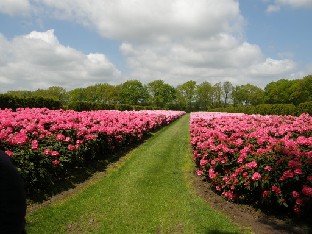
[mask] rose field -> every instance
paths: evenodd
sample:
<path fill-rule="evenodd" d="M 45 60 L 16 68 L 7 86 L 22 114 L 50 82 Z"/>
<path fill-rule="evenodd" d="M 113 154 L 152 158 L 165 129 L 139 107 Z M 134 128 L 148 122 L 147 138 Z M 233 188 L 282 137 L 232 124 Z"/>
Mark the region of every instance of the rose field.
<path fill-rule="evenodd" d="M 78 166 L 82 166 L 90 160 L 96 157 L 106 157 L 106 154 L 114 152 L 125 146 L 139 142 L 153 131 L 165 125 L 167 125 L 181 116 L 185 112 L 177 111 L 105 111 L 78 112 L 67 110 L 51 110 L 43 108 L 25 109 L 18 109 L 14 112 L 10 109 L 0 110 L 0 149 L 4 151 L 12 157 L 14 164 L 18 167 L 25 182 L 28 192 L 32 192 L 33 190 L 47 187 L 71 172 L 71 169 Z"/>
<path fill-rule="evenodd" d="M 285 207 L 292 210 L 297 214 L 311 210 L 312 192 L 312 116 L 304 114 L 298 117 L 290 116 L 268 116 L 220 113 L 199 113 L 191 113 L 190 127 L 192 147 L 197 168 L 197 174 L 205 177 L 215 191 L 230 200 L 259 206 L 280 208 Z"/>
<path fill-rule="evenodd" d="M 275 233 L 311 233 L 312 177 L 312 117 L 306 113 L 299 116 L 255 115 L 248 115 L 240 113 L 196 112 L 188 114 L 182 111 L 145 110 L 135 111 L 100 110 L 96 111 L 50 110 L 46 108 L 22 108 L 14 110 L 6 109 L 0 110 L 0 149 L 8 154 L 20 172 L 25 183 L 27 202 L 26 229 L 27 233 Z M 283 216 L 283 221 L 277 219 L 279 215 Z"/>

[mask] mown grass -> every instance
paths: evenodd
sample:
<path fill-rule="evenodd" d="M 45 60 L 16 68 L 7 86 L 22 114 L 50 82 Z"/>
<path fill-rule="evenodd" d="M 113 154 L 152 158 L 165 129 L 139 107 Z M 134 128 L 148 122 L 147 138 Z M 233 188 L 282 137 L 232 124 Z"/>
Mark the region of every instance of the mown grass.
<path fill-rule="evenodd" d="M 105 175 L 83 190 L 67 198 L 33 212 L 27 216 L 27 233 L 150 233 L 243 233 L 242 229 L 231 223 L 229 219 L 217 212 L 211 209 L 207 203 L 197 196 L 191 187 L 189 177 L 194 169 L 189 141 L 189 116 L 184 116 L 173 124 L 161 130 L 143 144 L 126 155 L 114 168 L 110 168 Z"/>

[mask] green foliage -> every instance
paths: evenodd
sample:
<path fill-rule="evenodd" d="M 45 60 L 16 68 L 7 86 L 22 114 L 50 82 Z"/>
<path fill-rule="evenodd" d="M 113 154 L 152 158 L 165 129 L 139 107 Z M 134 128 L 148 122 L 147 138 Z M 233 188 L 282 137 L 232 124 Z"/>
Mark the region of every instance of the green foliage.
<path fill-rule="evenodd" d="M 43 97 L 51 99 L 58 101 L 62 102 L 60 103 L 65 103 L 67 100 L 67 96 L 66 91 L 64 88 L 57 86 L 52 86 L 45 90 L 43 89 L 39 89 L 31 93 L 31 97 Z"/>
<path fill-rule="evenodd" d="M 160 109 L 166 109 L 171 105 L 173 104 L 176 97 L 176 92 L 175 88 L 166 83 L 165 84 L 163 80 L 155 80 L 155 81 L 148 83 L 147 88 L 149 95 L 149 104 L 156 107 Z"/>
<path fill-rule="evenodd" d="M 204 111 L 212 107 L 213 101 L 213 89 L 212 85 L 208 82 L 204 81 L 206 82 L 200 83 L 202 84 L 197 85 L 197 106 L 199 110 Z"/>
<path fill-rule="evenodd" d="M 297 107 L 292 104 L 263 104 L 261 105 L 256 105 L 254 111 L 257 113 L 263 115 L 268 115 L 272 114 L 277 115 L 297 115 Z"/>
<path fill-rule="evenodd" d="M 120 103 L 124 104 L 135 105 L 145 105 L 147 101 L 149 96 L 147 88 L 139 81 L 137 80 L 129 80 L 120 85 L 120 90 L 119 97 Z"/>
<path fill-rule="evenodd" d="M 290 80 L 282 79 L 275 82 L 272 82 L 267 85 L 264 90 L 265 92 L 265 102 L 271 104 L 293 104 L 297 105 L 304 102 L 312 101 L 312 76 L 310 75 L 303 78 L 304 79 Z"/>
<path fill-rule="evenodd" d="M 102 102 L 79 101 L 78 101 L 73 101 L 68 104 L 67 109 L 72 110 L 79 111 L 83 111 L 102 110 L 118 110 L 122 111 L 141 110 L 154 110 L 158 109 L 157 107 L 153 106 L 130 105 L 128 104 L 106 104 Z M 164 109 L 166 108 L 161 108 Z"/>
<path fill-rule="evenodd" d="M 221 107 L 223 106 L 222 99 L 222 98 L 224 94 L 222 87 L 221 82 L 219 82 L 215 84 L 212 88 L 212 94 L 213 100 L 212 105 L 215 107 Z"/>
<path fill-rule="evenodd" d="M 236 107 L 232 106 L 225 108 L 217 108 L 207 110 L 209 111 L 214 112 L 218 112 L 239 113 L 252 114 L 271 115 L 295 115 L 293 116 L 299 115 L 303 113 L 307 113 L 309 112 L 301 111 L 305 108 L 303 104 L 302 107 L 296 106 L 292 104 L 259 104 L 261 105 L 251 106 L 238 106 Z M 305 110 L 309 108 L 311 109 L 312 105 L 306 104 L 306 106 L 307 106 Z"/>
<path fill-rule="evenodd" d="M 308 102 L 300 103 L 298 107 L 298 112 L 301 113 L 307 113 L 311 115 L 312 115 L 312 101 Z"/>
<path fill-rule="evenodd" d="M 206 81 L 197 85 L 195 81 L 191 80 L 174 87 L 166 83 L 162 80 L 155 80 L 145 85 L 137 80 L 130 80 L 118 85 L 113 85 L 106 83 L 101 83 L 89 86 L 85 88 L 77 88 L 67 92 L 62 88 L 57 86 L 53 86 L 45 90 L 41 89 L 34 91 L 9 91 L 6 93 L 21 99 L 39 97 L 49 98 L 61 102 L 62 107 L 78 110 L 112 109 L 113 104 L 119 110 L 145 109 L 146 106 L 151 106 L 151 109 L 166 109 L 192 111 L 203 111 L 214 108 L 230 107 L 232 104 L 249 113 L 253 112 L 251 107 L 247 108 L 244 106 L 254 106 L 262 104 L 292 104 L 297 106 L 301 103 L 312 101 L 312 74 L 301 79 L 291 80 L 283 79 L 267 84 L 264 89 L 258 87 L 250 84 L 234 86 L 228 81 L 212 84 Z M 259 112 L 264 113 L 293 113 L 290 106 L 286 112 L 284 109 L 279 111 L 279 105 L 273 108 L 277 110 L 266 110 L 271 108 L 271 106 L 263 106 Z M 2 106 L 21 106 L 26 107 L 25 101 L 20 100 L 13 103 L 3 98 L 2 102 Z M 74 102 L 89 102 L 90 104 L 78 104 Z M 28 103 L 32 105 L 39 106 L 29 100 Z M 91 102 L 95 102 L 98 104 L 91 104 Z"/>
<path fill-rule="evenodd" d="M 281 103 L 285 104 L 287 103 L 291 103 L 290 99 L 290 95 L 289 95 L 293 81 L 290 81 L 285 79 L 281 79 L 281 80 L 274 82 L 269 83 L 265 88 L 264 90 L 265 92 L 265 102 L 271 104 Z"/>
<path fill-rule="evenodd" d="M 196 82 L 192 80 L 187 82 L 186 82 L 181 85 L 177 86 L 177 98 L 181 108 L 189 112 L 194 110 L 194 105 L 196 94 Z"/>
<path fill-rule="evenodd" d="M 234 106 L 235 105 L 257 105 L 263 103 L 264 99 L 264 91 L 258 87 L 250 84 L 248 84 L 246 85 L 236 86 L 233 91 Z"/>
<path fill-rule="evenodd" d="M 97 102 L 79 101 L 74 101 L 69 103 L 67 109 L 78 111 L 83 111 L 100 110 L 113 110 L 115 109 L 115 105 L 113 104 L 106 104 L 102 102 Z"/>
<path fill-rule="evenodd" d="M 33 97 L 21 98 L 6 94 L 0 94 L 0 108 L 2 109 L 9 108 L 13 109 L 20 108 L 42 108 L 55 109 L 59 109 L 62 107 L 61 102 L 50 98 L 38 97 Z"/>
<path fill-rule="evenodd" d="M 234 87 L 233 86 L 231 82 L 227 81 L 226 80 L 223 84 L 224 98 L 224 105 L 226 106 L 228 103 L 228 99 L 229 99 Z"/>
<path fill-rule="evenodd" d="M 102 102 L 106 104 L 115 104 L 118 102 L 119 90 L 119 86 L 110 85 L 110 84 L 105 83 L 103 84 L 98 84 L 84 88 L 77 88 L 68 92 L 68 101 L 70 102 L 79 101 L 98 102 Z"/>

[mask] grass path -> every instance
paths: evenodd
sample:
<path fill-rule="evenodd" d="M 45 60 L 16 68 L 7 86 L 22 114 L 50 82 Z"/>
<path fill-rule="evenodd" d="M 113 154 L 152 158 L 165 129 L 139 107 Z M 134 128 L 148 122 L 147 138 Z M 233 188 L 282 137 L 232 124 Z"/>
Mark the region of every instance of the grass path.
<path fill-rule="evenodd" d="M 139 233 L 241 233 L 242 231 L 225 217 L 209 208 L 208 204 L 196 195 L 190 184 L 190 177 L 194 169 L 189 141 L 189 116 L 186 115 L 174 123 L 162 129 L 140 146 L 127 154 L 123 160 L 113 169 L 108 170 L 107 174 L 86 188 L 70 197 L 37 210 L 27 216 L 27 233 Z"/>

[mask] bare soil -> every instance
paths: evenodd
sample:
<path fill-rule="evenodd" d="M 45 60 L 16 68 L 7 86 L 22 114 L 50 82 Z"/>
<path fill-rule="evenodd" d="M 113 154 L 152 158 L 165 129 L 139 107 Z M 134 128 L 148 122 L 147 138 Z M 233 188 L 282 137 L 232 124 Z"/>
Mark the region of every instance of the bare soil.
<path fill-rule="evenodd" d="M 251 229 L 253 233 L 258 234 L 312 234 L 312 221 L 311 217 L 303 222 L 295 221 L 289 217 L 283 217 L 281 218 L 275 215 L 270 215 L 260 210 L 255 208 L 248 205 L 238 204 L 233 203 L 226 200 L 222 197 L 210 189 L 209 183 L 203 181 L 202 177 L 197 176 L 193 175 L 192 178 L 194 187 L 198 195 L 207 201 L 211 207 L 219 211 L 227 216 L 235 223 L 241 226 Z"/>

